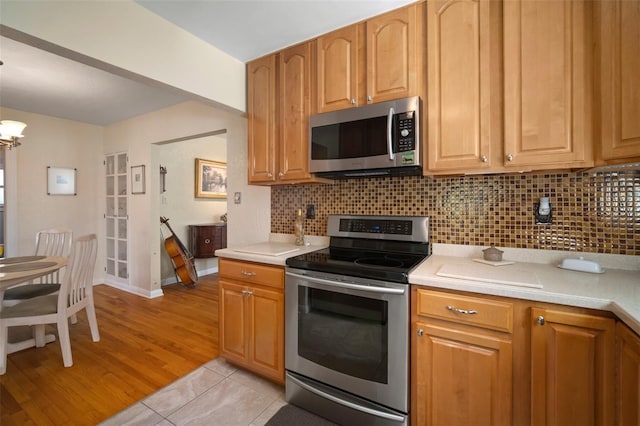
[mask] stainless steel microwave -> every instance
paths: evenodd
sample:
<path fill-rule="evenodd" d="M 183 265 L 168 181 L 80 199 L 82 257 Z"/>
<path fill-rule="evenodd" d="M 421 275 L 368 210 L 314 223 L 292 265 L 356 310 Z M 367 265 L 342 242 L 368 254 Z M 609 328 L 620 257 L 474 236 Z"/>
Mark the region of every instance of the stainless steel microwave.
<path fill-rule="evenodd" d="M 310 116 L 310 172 L 322 177 L 338 178 L 402 175 L 417 175 L 422 173 L 422 159 L 420 129 L 420 97 L 412 97 Z"/>

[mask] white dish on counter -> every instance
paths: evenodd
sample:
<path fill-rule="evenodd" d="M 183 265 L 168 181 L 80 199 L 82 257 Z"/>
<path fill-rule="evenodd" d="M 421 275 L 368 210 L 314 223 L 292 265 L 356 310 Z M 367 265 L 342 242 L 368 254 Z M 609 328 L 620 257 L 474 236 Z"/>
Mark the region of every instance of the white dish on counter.
<path fill-rule="evenodd" d="M 564 259 L 562 263 L 558 267 L 562 269 L 583 272 L 601 274 L 605 272 L 605 270 L 601 268 L 600 264 L 598 262 L 587 260 L 582 257 L 576 258 L 568 258 Z"/>

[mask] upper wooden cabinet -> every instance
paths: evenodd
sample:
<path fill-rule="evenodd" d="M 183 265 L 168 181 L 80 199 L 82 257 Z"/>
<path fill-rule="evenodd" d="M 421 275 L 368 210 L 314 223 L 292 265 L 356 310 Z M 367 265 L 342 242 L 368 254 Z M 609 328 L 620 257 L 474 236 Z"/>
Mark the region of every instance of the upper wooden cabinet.
<path fill-rule="evenodd" d="M 360 54 L 360 47 L 361 41 L 364 36 L 363 25 L 352 25 L 319 37 L 316 42 L 316 109 L 319 113 L 348 108 L 357 105 L 359 98 L 358 88 L 364 84 L 358 80 L 364 76 L 364 61 L 364 56 Z"/>
<path fill-rule="evenodd" d="M 278 174 L 277 179 L 283 182 L 302 181 L 312 178 L 309 172 L 309 119 L 311 112 L 311 99 L 310 95 L 311 81 L 311 43 L 306 43 L 286 49 L 279 53 L 279 123 L 280 134 L 278 148 Z"/>
<path fill-rule="evenodd" d="M 249 183 L 262 184 L 272 184 L 314 181 L 308 170 L 309 128 L 309 119 L 311 108 L 310 86 L 311 78 L 311 42 L 294 46 L 272 55 L 250 62 L 247 67 L 248 84 L 247 89 Z"/>
<path fill-rule="evenodd" d="M 428 173 L 501 172 L 593 166 L 592 137 L 591 49 L 591 2 L 554 0 L 544 1 L 520 0 L 498 1 L 438 0 L 428 3 L 427 15 L 428 47 L 428 134 L 427 155 Z"/>
<path fill-rule="evenodd" d="M 489 169 L 501 163 L 502 139 L 500 112 L 501 76 L 500 19 L 501 4 L 495 1 L 437 0 L 427 2 L 428 77 L 427 138 L 427 164 L 430 171 L 439 171 Z"/>
<path fill-rule="evenodd" d="M 423 70 L 426 47 L 424 36 L 424 3 L 417 3 L 383 14 L 361 23 L 350 26 L 319 37 L 316 41 L 316 112 L 320 113 L 422 94 L 424 83 Z"/>
<path fill-rule="evenodd" d="M 599 164 L 634 161 L 640 161 L 640 0 L 608 0 L 595 3 L 597 21 L 599 24 L 597 38 L 599 49 L 599 105 L 600 123 L 599 136 L 600 142 L 596 154 Z"/>
<path fill-rule="evenodd" d="M 555 0 L 541 1 L 523 0 L 503 2 L 504 58 L 504 130 L 505 164 L 506 168 L 530 169 L 587 166 L 593 165 L 591 125 L 591 58 L 590 53 L 591 3 L 578 0 L 573 1 Z"/>
<path fill-rule="evenodd" d="M 276 86 L 277 80 L 276 67 L 277 55 L 270 55 L 250 62 L 247 66 L 247 103 L 248 125 L 248 174 L 250 183 L 267 183 L 275 181 L 276 171 L 277 116 L 276 101 Z"/>

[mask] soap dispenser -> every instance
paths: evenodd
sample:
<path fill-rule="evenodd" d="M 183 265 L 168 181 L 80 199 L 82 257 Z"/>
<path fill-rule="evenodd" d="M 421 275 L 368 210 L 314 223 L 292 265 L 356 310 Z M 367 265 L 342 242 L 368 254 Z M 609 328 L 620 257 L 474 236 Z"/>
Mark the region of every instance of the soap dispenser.
<path fill-rule="evenodd" d="M 294 225 L 295 245 L 300 246 L 305 246 L 304 235 L 304 218 L 302 214 L 302 209 L 298 209 L 297 214 Z"/>

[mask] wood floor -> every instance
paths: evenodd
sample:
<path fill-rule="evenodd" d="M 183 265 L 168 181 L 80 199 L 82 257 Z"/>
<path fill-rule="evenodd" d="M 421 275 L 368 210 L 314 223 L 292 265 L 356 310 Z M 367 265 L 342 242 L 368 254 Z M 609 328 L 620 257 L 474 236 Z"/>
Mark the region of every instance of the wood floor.
<path fill-rule="evenodd" d="M 86 315 L 82 312 L 78 316 L 78 323 L 70 326 L 71 342 L 74 365 L 68 369 L 63 367 L 59 342 L 50 343 L 43 348 L 33 348 L 9 355 L 6 375 L 0 376 L 0 425 L 94 425 L 149 395 L 217 356 L 218 351 L 218 281 L 216 274 L 200 278 L 197 287 L 189 289 L 177 284 L 163 287 L 165 296 L 151 300 L 102 285 L 94 287 L 95 302 L 101 341 L 92 342 Z"/>

